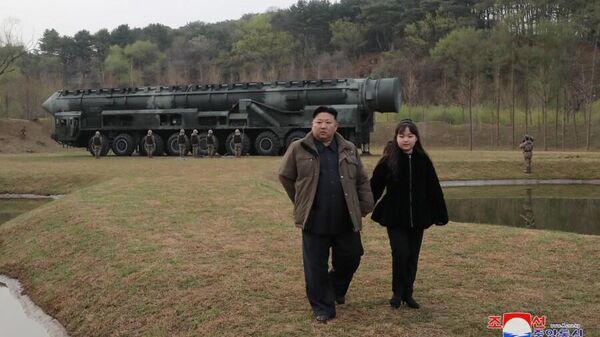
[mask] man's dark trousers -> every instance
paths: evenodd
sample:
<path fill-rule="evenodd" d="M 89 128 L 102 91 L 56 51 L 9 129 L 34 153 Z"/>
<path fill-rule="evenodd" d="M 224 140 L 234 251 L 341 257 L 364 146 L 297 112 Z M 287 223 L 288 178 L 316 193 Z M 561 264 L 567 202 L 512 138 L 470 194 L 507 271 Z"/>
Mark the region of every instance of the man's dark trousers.
<path fill-rule="evenodd" d="M 336 316 L 335 299 L 345 296 L 354 273 L 358 268 L 363 251 L 360 233 L 351 231 L 333 235 L 314 234 L 309 231 L 303 230 L 303 254 L 304 270 L 307 296 L 315 316 L 326 315 L 332 318 Z M 330 248 L 332 252 L 332 270 L 328 272 L 328 263 Z"/>

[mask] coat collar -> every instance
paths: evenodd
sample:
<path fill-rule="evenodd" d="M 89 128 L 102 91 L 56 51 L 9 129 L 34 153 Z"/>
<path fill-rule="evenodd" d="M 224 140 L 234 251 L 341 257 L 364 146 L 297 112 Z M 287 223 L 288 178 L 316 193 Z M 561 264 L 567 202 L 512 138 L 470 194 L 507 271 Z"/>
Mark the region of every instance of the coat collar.
<path fill-rule="evenodd" d="M 302 146 L 311 152 L 313 155 L 318 156 L 318 153 L 314 137 L 310 131 L 309 131 L 305 137 L 300 140 Z M 352 149 L 352 147 L 346 139 L 340 134 L 336 132 L 334 136 L 336 140 L 338 149 L 338 153 L 341 153 L 347 150 Z"/>

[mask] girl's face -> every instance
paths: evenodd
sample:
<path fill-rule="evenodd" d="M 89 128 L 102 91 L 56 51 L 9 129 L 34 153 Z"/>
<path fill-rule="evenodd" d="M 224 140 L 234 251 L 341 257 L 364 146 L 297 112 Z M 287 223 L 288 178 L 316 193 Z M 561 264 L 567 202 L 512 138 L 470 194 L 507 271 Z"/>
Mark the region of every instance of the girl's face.
<path fill-rule="evenodd" d="M 400 149 L 404 152 L 408 154 L 412 153 L 412 151 L 417 141 L 417 136 L 410 131 L 410 130 L 407 126 L 404 130 L 399 132 L 396 137 L 396 141 Z"/>

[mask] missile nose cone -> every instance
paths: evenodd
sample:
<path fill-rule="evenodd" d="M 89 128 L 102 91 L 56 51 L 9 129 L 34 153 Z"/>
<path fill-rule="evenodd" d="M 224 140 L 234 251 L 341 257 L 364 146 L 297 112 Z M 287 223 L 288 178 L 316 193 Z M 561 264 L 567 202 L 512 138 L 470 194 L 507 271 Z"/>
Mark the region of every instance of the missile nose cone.
<path fill-rule="evenodd" d="M 51 114 L 54 114 L 53 103 L 58 93 L 55 93 L 49 97 L 43 104 L 42 102 L 42 108 Z"/>

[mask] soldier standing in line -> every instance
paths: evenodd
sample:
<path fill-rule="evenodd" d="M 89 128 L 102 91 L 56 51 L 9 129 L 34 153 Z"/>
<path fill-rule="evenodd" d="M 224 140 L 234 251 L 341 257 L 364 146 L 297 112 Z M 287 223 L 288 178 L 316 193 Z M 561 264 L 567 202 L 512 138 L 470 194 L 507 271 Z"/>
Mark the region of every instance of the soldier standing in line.
<path fill-rule="evenodd" d="M 181 129 L 179 133 L 178 139 L 179 155 L 180 159 L 183 159 L 187 152 L 187 147 L 188 139 L 185 133 L 184 129 Z"/>
<path fill-rule="evenodd" d="M 242 137 L 240 132 L 239 129 L 236 129 L 234 133 L 233 141 L 234 151 L 235 157 L 240 157 L 242 153 Z"/>
<path fill-rule="evenodd" d="M 92 149 L 96 159 L 100 158 L 103 142 L 103 140 L 101 135 L 99 131 L 96 131 L 95 134 L 92 139 Z"/>
<path fill-rule="evenodd" d="M 152 158 L 153 154 L 155 150 L 155 138 L 152 132 L 152 130 L 148 130 L 147 134 L 145 137 L 145 149 L 147 153 L 148 158 Z"/>
<path fill-rule="evenodd" d="M 199 157 L 199 139 L 198 132 L 195 128 L 190 136 L 190 140 L 192 148 L 192 153 L 194 157 Z"/>
<path fill-rule="evenodd" d="M 525 135 L 525 137 L 519 146 L 520 149 L 522 149 L 524 157 L 524 173 L 531 173 L 531 162 L 532 158 L 533 144 L 534 140 L 532 136 L 528 135 Z"/>
<path fill-rule="evenodd" d="M 208 156 L 212 158 L 214 154 L 214 148 L 215 140 L 212 129 L 211 131 L 210 129 L 206 138 L 207 149 L 208 151 Z"/>

